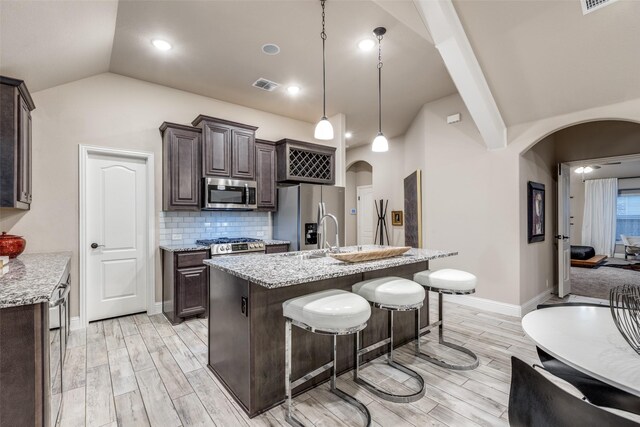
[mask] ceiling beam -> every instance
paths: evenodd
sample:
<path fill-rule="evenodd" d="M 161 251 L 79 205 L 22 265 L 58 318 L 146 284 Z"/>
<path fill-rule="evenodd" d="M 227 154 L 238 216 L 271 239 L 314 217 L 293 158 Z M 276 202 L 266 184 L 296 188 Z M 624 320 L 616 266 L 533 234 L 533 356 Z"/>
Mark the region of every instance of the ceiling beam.
<path fill-rule="evenodd" d="M 507 136 L 506 127 L 486 80 L 451 0 L 413 0 L 424 21 L 454 83 L 473 119 L 488 149 L 501 149 L 507 147 Z"/>

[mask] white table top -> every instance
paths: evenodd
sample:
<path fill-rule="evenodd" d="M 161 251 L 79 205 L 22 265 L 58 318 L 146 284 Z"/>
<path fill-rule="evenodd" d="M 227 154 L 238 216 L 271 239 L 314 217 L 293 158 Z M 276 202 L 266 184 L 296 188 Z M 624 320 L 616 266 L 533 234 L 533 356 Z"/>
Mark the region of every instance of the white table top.
<path fill-rule="evenodd" d="M 615 325 L 609 307 L 567 306 L 559 306 L 530 312 L 522 320 L 522 325 L 525 332 L 541 349 L 561 361 L 574 368 L 606 383 L 640 397 L 640 357 L 625 340 Z"/>

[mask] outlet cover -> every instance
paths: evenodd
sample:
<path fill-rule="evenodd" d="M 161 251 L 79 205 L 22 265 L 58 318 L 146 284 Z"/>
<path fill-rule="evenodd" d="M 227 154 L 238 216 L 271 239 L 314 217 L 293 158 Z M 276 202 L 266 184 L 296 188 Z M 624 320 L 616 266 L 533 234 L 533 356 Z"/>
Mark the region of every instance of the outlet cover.
<path fill-rule="evenodd" d="M 172 234 L 172 240 L 182 240 L 182 234 Z"/>

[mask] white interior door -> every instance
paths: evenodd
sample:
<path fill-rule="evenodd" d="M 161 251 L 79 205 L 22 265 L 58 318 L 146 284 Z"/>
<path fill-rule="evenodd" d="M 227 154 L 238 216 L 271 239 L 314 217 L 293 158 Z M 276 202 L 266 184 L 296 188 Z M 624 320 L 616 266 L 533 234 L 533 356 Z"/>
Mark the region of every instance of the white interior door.
<path fill-rule="evenodd" d="M 558 281 L 559 287 L 558 292 L 558 296 L 562 298 L 571 292 L 571 281 L 570 274 L 571 268 L 570 245 L 570 167 L 566 164 L 560 164 L 558 168 L 558 198 L 557 202 L 558 208 L 558 234 L 556 238 L 558 242 Z"/>
<path fill-rule="evenodd" d="M 89 154 L 86 169 L 86 216 L 85 247 L 81 248 L 86 254 L 86 314 L 89 321 L 146 311 L 147 265 L 147 191 L 154 191 L 147 181 L 147 164 L 144 159 L 108 154 Z"/>
<path fill-rule="evenodd" d="M 357 245 L 369 245 L 374 243 L 374 218 L 373 209 L 374 203 L 372 186 L 359 186 L 356 188 L 357 202 Z"/>

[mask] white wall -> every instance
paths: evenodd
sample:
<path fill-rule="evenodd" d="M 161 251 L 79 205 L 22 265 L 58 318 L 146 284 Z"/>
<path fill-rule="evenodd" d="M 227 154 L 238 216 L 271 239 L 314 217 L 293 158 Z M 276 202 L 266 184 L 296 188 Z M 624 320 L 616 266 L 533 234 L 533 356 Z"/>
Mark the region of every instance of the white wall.
<path fill-rule="evenodd" d="M 163 120 L 189 124 L 199 113 L 258 126 L 257 137 L 269 140 L 277 140 L 284 137 L 313 142 L 314 124 L 299 121 L 110 73 L 106 73 L 34 93 L 36 109 L 33 113 L 33 208 L 28 212 L 3 209 L 0 213 L 0 229 L 26 237 L 28 252 L 73 251 L 72 272 L 71 316 L 75 316 L 79 313 L 78 287 L 78 145 L 83 144 L 140 150 L 155 153 L 156 242 L 159 242 L 158 216 L 161 209 L 161 182 L 162 166 L 161 137 L 158 129 Z M 161 299 L 159 260 L 157 256 L 156 265 L 156 300 Z"/>

